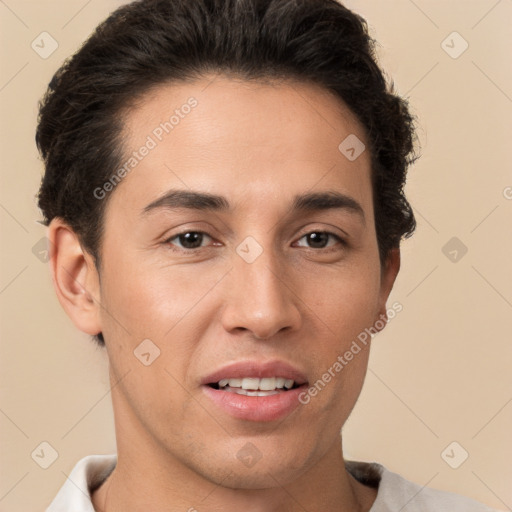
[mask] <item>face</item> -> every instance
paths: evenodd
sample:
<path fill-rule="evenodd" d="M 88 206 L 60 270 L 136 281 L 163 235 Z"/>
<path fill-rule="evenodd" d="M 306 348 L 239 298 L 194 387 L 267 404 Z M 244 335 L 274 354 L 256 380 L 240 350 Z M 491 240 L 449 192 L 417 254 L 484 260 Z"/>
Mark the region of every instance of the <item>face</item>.
<path fill-rule="evenodd" d="M 382 313 L 397 269 L 380 265 L 372 204 L 369 151 L 365 151 L 355 160 L 347 158 L 337 146 L 351 134 L 366 144 L 365 132 L 347 107 L 323 88 L 302 83 L 247 83 L 219 76 L 189 84 L 161 86 L 150 93 L 125 118 L 126 172 L 108 200 L 101 254 L 99 315 L 109 357 L 114 388 L 113 397 L 119 450 L 139 450 L 149 456 L 179 464 L 214 482 L 243 488 L 277 485 L 268 475 L 279 475 L 280 483 L 291 481 L 339 449 L 339 432 L 359 396 L 367 366 L 368 346 L 361 345 L 350 361 L 343 357 L 361 332 L 373 325 Z"/>

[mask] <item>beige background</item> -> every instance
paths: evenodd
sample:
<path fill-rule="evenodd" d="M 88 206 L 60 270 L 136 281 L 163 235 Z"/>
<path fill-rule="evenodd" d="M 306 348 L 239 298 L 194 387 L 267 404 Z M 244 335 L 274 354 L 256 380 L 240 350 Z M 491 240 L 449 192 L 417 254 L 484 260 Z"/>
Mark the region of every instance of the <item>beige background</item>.
<path fill-rule="evenodd" d="M 403 267 L 390 301 L 402 302 L 404 309 L 375 340 L 364 391 L 344 431 L 346 455 L 351 458 L 377 461 L 422 485 L 459 492 L 503 510 L 512 510 L 512 345 L 510 341 L 512 310 L 512 187 L 510 144 L 512 136 L 512 74 L 510 65 L 512 0 L 393 0 L 349 0 L 347 5 L 366 17 L 379 43 L 382 64 L 393 77 L 399 93 L 408 96 L 421 124 L 422 157 L 411 171 L 407 190 L 418 215 L 418 233 L 403 245 Z M 121 2 L 116 0 L 0 1 L 2 68 L 0 80 L 1 158 L 0 218 L 2 233 L 0 288 L 1 317 L 0 480 L 0 511 L 18 512 L 44 510 L 79 458 L 91 453 L 114 453 L 115 445 L 105 354 L 73 327 L 60 308 L 51 286 L 48 268 L 32 251 L 45 233 L 34 200 L 42 169 L 33 141 L 38 100 L 51 77 L 64 58 L 77 49 L 96 24 Z M 35 463 L 30 454 L 45 440 L 58 452 L 58 459 L 45 471 Z M 60 46 L 51 56 L 43 60 L 30 46 L 43 30 L 49 32 Z M 470 46 L 457 59 L 447 55 L 441 43 L 455 30 Z M 453 236 L 467 247 L 468 253 L 453 263 L 441 250 Z M 447 460 L 459 463 L 464 449 L 470 456 L 458 469 L 452 469 L 440 454 L 455 440 L 458 444 Z M 461 50 L 464 41 L 451 35 L 444 44 L 452 54 Z"/>

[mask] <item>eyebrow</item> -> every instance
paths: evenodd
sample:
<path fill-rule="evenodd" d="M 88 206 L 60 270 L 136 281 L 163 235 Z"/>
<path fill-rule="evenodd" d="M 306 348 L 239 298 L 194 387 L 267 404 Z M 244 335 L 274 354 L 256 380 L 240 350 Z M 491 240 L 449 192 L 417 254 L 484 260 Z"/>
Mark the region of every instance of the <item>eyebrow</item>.
<path fill-rule="evenodd" d="M 205 211 L 227 211 L 231 209 L 230 203 L 225 197 L 208 193 L 188 191 L 184 190 L 170 190 L 166 194 L 147 205 L 142 211 L 143 216 L 157 209 L 173 209 L 184 208 Z M 333 209 L 345 210 L 349 212 L 357 214 L 364 223 L 365 217 L 363 208 L 356 200 L 351 197 L 341 193 L 332 191 L 321 192 L 307 193 L 295 196 L 290 209 L 294 212 L 300 212 L 323 211 Z"/>

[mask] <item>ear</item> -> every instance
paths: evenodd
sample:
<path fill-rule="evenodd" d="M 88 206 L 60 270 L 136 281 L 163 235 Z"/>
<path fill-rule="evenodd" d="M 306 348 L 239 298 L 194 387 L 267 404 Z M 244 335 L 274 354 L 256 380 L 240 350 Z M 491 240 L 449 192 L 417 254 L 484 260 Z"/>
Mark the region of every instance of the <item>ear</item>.
<path fill-rule="evenodd" d="M 61 218 L 54 218 L 48 227 L 48 237 L 50 241 L 50 269 L 54 286 L 59 302 L 76 327 L 83 332 L 91 335 L 95 335 L 101 332 L 100 309 L 100 287 L 99 276 L 92 256 L 83 249 L 75 232 Z"/>
<path fill-rule="evenodd" d="M 386 303 L 392 289 L 400 268 L 400 248 L 392 248 L 390 251 L 382 267 L 381 274 L 381 284 L 379 298 L 379 319 L 381 320 L 380 324 L 387 323 L 388 319 L 387 312 Z"/>

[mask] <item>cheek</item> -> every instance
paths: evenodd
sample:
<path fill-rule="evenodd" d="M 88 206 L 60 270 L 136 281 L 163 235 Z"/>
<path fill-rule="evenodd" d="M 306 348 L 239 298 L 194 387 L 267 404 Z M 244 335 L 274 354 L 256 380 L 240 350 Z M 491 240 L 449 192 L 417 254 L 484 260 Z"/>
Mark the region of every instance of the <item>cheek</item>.
<path fill-rule="evenodd" d="M 327 328 L 334 335 L 342 342 L 355 337 L 367 327 L 372 326 L 378 315 L 380 283 L 380 274 L 372 265 L 366 266 L 357 266 L 341 269 L 337 272 L 326 272 L 321 279 L 311 280 L 303 286 L 302 296 L 305 303 Z"/>
<path fill-rule="evenodd" d="M 223 276 L 222 269 L 214 268 L 201 272 L 191 270 L 192 266 L 171 266 L 160 263 L 143 265 L 120 254 L 111 259 L 116 265 L 106 266 L 102 283 L 102 325 L 112 369 L 118 379 L 130 372 L 124 391 L 132 404 L 148 405 L 148 411 L 140 413 L 140 419 L 165 415 L 172 411 L 180 411 L 189 398 L 184 389 L 192 385 L 189 375 L 191 363 L 198 358 L 205 329 L 213 320 L 215 309 L 210 303 L 218 297 L 218 291 L 215 286 Z M 153 362 L 146 367 L 147 358 Z M 170 391 L 162 397 L 162 390 Z"/>
<path fill-rule="evenodd" d="M 181 322 L 194 314 L 195 307 L 223 276 L 219 269 L 203 269 L 192 270 L 192 266 L 174 266 L 166 264 L 165 260 L 152 262 L 127 258 L 120 255 L 117 259 L 111 258 L 115 265 L 105 268 L 105 278 L 102 284 L 102 304 L 106 310 L 103 315 L 107 324 L 117 330 L 120 324 L 135 338 L 152 338 L 166 340 L 178 326 L 181 330 Z"/>
<path fill-rule="evenodd" d="M 118 254 L 116 258 L 112 257 L 110 261 L 116 264 L 105 267 L 102 283 L 102 324 L 114 383 L 119 382 L 115 389 L 117 407 L 125 414 L 133 415 L 130 423 L 143 425 L 145 430 L 160 438 L 176 441 L 182 434 L 181 425 L 188 414 L 189 398 L 187 391 L 187 371 L 194 354 L 200 335 L 194 322 L 193 308 L 208 287 L 208 282 L 200 286 L 191 285 L 190 278 L 175 268 L 154 268 L 145 267 Z M 162 432 L 155 432 L 156 428 L 161 428 Z"/>
<path fill-rule="evenodd" d="M 319 283 L 318 279 L 303 289 L 306 305 L 310 307 L 310 316 L 314 329 L 311 333 L 315 349 L 311 353 L 311 360 L 314 361 L 315 375 L 312 384 L 317 383 L 316 390 L 312 390 L 312 398 L 320 410 L 331 413 L 336 410 L 335 414 L 345 419 L 356 401 L 362 386 L 367 367 L 371 337 L 368 332 L 378 318 L 380 275 L 372 266 L 342 270 Z M 339 396 L 345 397 L 340 401 Z"/>

